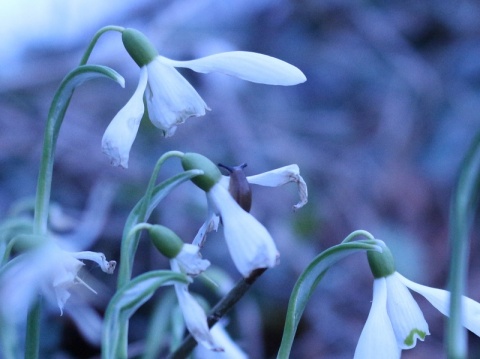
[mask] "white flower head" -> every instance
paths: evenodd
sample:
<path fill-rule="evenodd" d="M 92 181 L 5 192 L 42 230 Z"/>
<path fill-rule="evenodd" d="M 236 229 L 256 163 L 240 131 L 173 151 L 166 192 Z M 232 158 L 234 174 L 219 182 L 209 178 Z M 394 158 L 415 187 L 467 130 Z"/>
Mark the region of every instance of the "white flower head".
<path fill-rule="evenodd" d="M 35 296 L 40 292 L 50 299 L 56 301 L 61 313 L 70 295 L 69 289 L 75 284 L 80 283 L 93 290 L 78 277 L 78 273 L 83 264 L 82 259 L 90 260 L 96 262 L 105 273 L 113 273 L 116 263 L 115 261 L 107 261 L 102 253 L 84 251 L 75 253 L 62 250 L 53 240 L 49 240 L 37 247 L 22 254 L 7 264 L 2 271 L 0 278 L 0 301 L 6 317 L 18 316 L 19 313 L 24 313 Z"/>
<path fill-rule="evenodd" d="M 295 85 L 306 81 L 306 77 L 298 68 L 283 61 L 269 56 L 251 52 L 235 51 L 217 54 L 189 61 L 175 61 L 159 55 L 155 48 L 143 34 L 133 29 L 125 29 L 122 34 L 122 40 L 126 49 L 141 69 L 140 82 L 132 98 L 115 117 L 104 136 L 102 143 L 103 150 L 110 158 L 113 165 L 128 166 L 128 154 L 138 130 L 138 125 L 143 115 L 143 96 L 144 94 L 150 119 L 154 125 L 163 131 L 164 136 L 171 136 L 175 133 L 176 127 L 190 117 L 203 116 L 209 108 L 194 88 L 175 68 L 184 67 L 200 73 L 219 72 L 253 82 L 272 85 Z"/>
<path fill-rule="evenodd" d="M 206 230 L 213 227 L 215 214 L 219 216 L 223 224 L 225 240 L 231 256 L 239 272 L 245 277 L 249 276 L 253 270 L 261 268 L 270 268 L 276 266 L 279 260 L 279 254 L 272 238 L 266 228 L 236 202 L 221 182 L 222 176 L 217 166 L 207 158 L 199 154 L 193 153 L 186 153 L 182 158 L 182 165 L 185 170 L 196 169 L 201 169 L 205 174 L 193 178 L 192 181 L 206 193 L 209 206 L 209 216 L 206 223 L 202 226 L 201 231 L 195 238 L 196 243 L 201 242 L 205 235 Z"/>
<path fill-rule="evenodd" d="M 244 277 L 248 277 L 253 270 L 261 268 L 272 268 L 278 264 L 279 260 L 279 254 L 274 242 L 267 229 L 250 214 L 241 208 L 226 189 L 219 183 L 211 188 L 207 193 L 207 197 L 212 209 L 221 217 L 223 225 L 226 243 L 235 266 Z"/>
<path fill-rule="evenodd" d="M 408 289 L 413 290 L 425 297 L 439 311 L 448 316 L 450 293 L 444 290 L 427 287 L 413 282 L 407 279 L 394 270 L 391 253 L 382 241 L 378 241 L 382 244 L 383 252 L 368 252 L 369 262 L 375 277 L 374 284 L 372 307 L 366 323 L 359 340 L 355 354 L 355 358 L 400 358 L 401 350 L 411 349 L 415 347 L 418 339 L 423 341 L 429 333 L 428 325 L 420 308 Z M 462 297 L 464 311 L 463 320 L 463 325 L 475 334 L 480 336 L 480 304 L 467 297 Z"/>

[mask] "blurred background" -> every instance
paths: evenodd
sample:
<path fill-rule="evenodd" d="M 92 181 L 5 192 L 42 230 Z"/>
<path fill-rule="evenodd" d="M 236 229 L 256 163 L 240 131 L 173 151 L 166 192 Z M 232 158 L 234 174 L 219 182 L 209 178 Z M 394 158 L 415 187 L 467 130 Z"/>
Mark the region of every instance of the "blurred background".
<path fill-rule="evenodd" d="M 147 121 L 143 121 L 130 155 L 129 170 L 111 167 L 101 150 L 101 138 L 110 120 L 130 97 L 137 85 L 139 69 L 126 53 L 117 32 L 102 36 L 89 62 L 111 66 L 126 78 L 126 89 L 104 80 L 90 82 L 76 90 L 58 140 L 52 197 L 69 218 L 79 218 L 93 190 L 114 188 L 115 192 L 99 199 L 110 207 L 99 239 L 91 247 L 118 261 L 121 234 L 128 212 L 143 194 L 157 157 L 169 150 L 200 152 L 215 162 L 232 165 L 248 162 L 248 176 L 296 162 L 309 188 L 309 204 L 297 212 L 291 211 L 298 198 L 294 184 L 278 188 L 255 188 L 252 213 L 271 231 L 281 254 L 281 265 L 263 275 L 230 318 L 232 334 L 252 359 L 274 358 L 280 343 L 289 295 L 298 276 L 317 254 L 344 239 L 352 230 L 363 229 L 384 240 L 394 253 L 398 271 L 410 279 L 436 288 L 446 286 L 449 259 L 448 232 L 449 202 L 460 164 L 480 124 L 480 4 L 473 0 L 456 1 L 232 0 L 103 0 L 62 0 L 0 1 L 0 215 L 5 216 L 16 201 L 34 195 L 46 118 L 55 90 L 66 73 L 76 66 L 96 30 L 110 24 L 136 28 L 146 34 L 164 57 L 187 60 L 219 52 L 235 50 L 255 51 L 280 58 L 302 69 L 308 82 L 290 88 L 253 84 L 219 74 L 200 74 L 181 70 L 212 110 L 205 117 L 189 119 L 167 140 Z M 353 255 L 328 272 L 312 296 L 299 327 L 291 358 L 351 358 L 371 306 L 372 278 L 364 255 Z M 207 214 L 205 196 L 189 183 L 169 195 L 150 220 L 171 227 L 187 242 L 192 240 Z M 43 349 L 49 358 L 94 358 L 100 350 L 81 336 L 70 318 L 53 309 L 46 318 L 50 330 L 43 330 Z M 402 358 L 443 358 L 444 317 L 418 297 L 432 334 Z M 209 236 L 203 256 L 238 280 L 221 232 Z M 134 273 L 169 266 L 144 237 L 139 247 Z M 96 300 L 96 310 L 101 314 L 115 289 L 115 276 L 108 277 L 92 265 L 85 266 L 87 274 L 97 278 L 102 293 Z M 152 308 L 148 303 L 132 319 L 130 328 L 131 342 L 140 350 Z M 473 241 L 468 288 L 468 295 L 480 301 L 478 245 Z M 178 162 L 171 161 L 159 175 L 163 179 L 181 170 Z M 212 306 L 219 299 L 197 284 L 190 289 L 206 296 Z M 470 335 L 471 358 L 480 355 L 480 340 Z"/>

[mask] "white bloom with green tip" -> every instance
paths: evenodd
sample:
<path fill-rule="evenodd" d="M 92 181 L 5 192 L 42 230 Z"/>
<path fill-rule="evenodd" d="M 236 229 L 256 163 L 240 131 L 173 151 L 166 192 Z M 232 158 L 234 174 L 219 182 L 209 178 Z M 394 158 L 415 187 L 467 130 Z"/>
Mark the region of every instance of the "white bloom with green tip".
<path fill-rule="evenodd" d="M 176 127 L 190 117 L 195 116 L 203 116 L 209 108 L 194 88 L 175 68 L 184 67 L 200 73 L 219 72 L 253 82 L 272 85 L 295 85 L 306 81 L 306 77 L 298 68 L 283 61 L 269 56 L 251 52 L 235 51 L 217 54 L 189 61 L 175 61 L 159 55 L 149 40 L 139 31 L 132 29 L 125 29 L 122 34 L 122 40 L 127 51 L 141 69 L 141 75 L 138 87 L 132 98 L 117 115 L 109 126 L 102 142 L 103 151 L 109 156 L 113 165 L 128 166 L 128 155 L 144 112 L 139 109 L 145 95 L 149 117 L 153 124 L 163 131 L 165 137 L 171 136 L 175 133 Z"/>
<path fill-rule="evenodd" d="M 429 329 L 422 312 L 409 290 L 413 290 L 423 296 L 436 308 L 443 314 L 448 316 L 450 293 L 444 290 L 432 288 L 415 283 L 407 279 L 394 270 L 393 258 L 388 248 L 382 241 L 378 241 L 382 247 L 382 253 L 370 251 L 367 254 L 371 270 L 375 278 L 374 282 L 373 297 L 371 310 L 361 334 L 355 353 L 355 359 L 369 358 L 388 359 L 400 358 L 401 350 L 411 349 L 415 347 L 418 339 L 423 341 L 429 333 Z M 463 325 L 475 334 L 480 336 L 480 304 L 467 297 L 462 297 L 463 303 Z"/>

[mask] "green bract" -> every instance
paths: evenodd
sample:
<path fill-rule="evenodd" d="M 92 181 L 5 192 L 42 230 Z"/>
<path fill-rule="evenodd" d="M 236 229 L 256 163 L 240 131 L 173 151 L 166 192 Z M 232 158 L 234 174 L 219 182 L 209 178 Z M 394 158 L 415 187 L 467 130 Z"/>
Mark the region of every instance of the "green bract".
<path fill-rule="evenodd" d="M 158 225 L 154 225 L 149 228 L 149 233 L 153 243 L 155 246 L 162 254 L 171 259 L 176 257 L 180 252 L 183 246 L 183 242 L 173 231 L 168 228 L 164 226 Z"/>
<path fill-rule="evenodd" d="M 194 177 L 190 180 L 204 191 L 207 192 L 216 184 L 218 183 L 222 176 L 221 172 L 215 164 L 210 160 L 204 156 L 196 153 L 186 153 L 182 158 L 182 165 L 184 170 L 201 169 L 205 174 Z"/>
<path fill-rule="evenodd" d="M 122 41 L 125 48 L 132 58 L 137 64 L 140 67 L 147 65 L 153 61 L 159 54 L 153 45 L 145 35 L 137 30 L 133 29 L 125 29 L 122 33 Z"/>
<path fill-rule="evenodd" d="M 395 268 L 394 259 L 391 252 L 387 246 L 382 241 L 378 241 L 378 243 L 382 249 L 382 253 L 374 251 L 368 251 L 367 254 L 368 261 L 374 278 L 381 278 L 389 276 L 395 272 Z"/>

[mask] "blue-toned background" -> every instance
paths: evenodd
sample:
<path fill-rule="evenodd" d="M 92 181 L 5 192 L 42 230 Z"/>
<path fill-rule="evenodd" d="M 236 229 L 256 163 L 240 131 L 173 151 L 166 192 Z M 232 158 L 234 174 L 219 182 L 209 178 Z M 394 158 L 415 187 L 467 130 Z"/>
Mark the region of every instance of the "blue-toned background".
<path fill-rule="evenodd" d="M 15 1 L 0 0 L 0 215 L 5 215 L 13 201 L 34 194 L 45 121 L 50 102 L 60 81 L 78 62 L 91 37 L 100 27 L 111 24 L 137 28 L 145 33 L 165 57 L 185 60 L 229 50 L 255 51 L 277 57 L 298 66 L 307 76 L 307 83 L 292 87 L 276 87 L 254 84 L 217 74 L 204 75 L 182 70 L 212 110 L 205 117 L 188 119 L 171 138 L 164 139 L 150 123 L 144 121 L 131 153 L 128 171 L 111 167 L 100 146 L 105 127 L 135 90 L 139 70 L 123 49 L 118 32 L 102 37 L 89 62 L 108 65 L 126 77 L 126 90 L 106 81 L 91 82 L 76 91 L 59 138 L 52 196 L 73 217 L 80 213 L 92 188 L 101 180 L 118 185 L 104 230 L 95 248 L 118 260 L 123 221 L 144 190 L 156 159 L 167 150 L 195 151 L 224 164 L 248 163 L 247 174 L 255 174 L 296 162 L 309 187 L 310 203 L 295 214 L 290 209 L 298 198 L 293 185 L 277 189 L 255 188 L 252 213 L 272 232 L 281 253 L 281 266 L 267 272 L 240 304 L 231 322 L 237 340 L 254 359 L 275 357 L 280 341 L 289 294 L 299 274 L 316 254 L 337 243 L 355 229 L 365 229 L 388 244 L 396 257 L 398 270 L 411 279 L 430 286 L 445 287 L 448 268 L 448 214 L 450 197 L 460 163 L 480 123 L 480 5 L 475 1 L 392 1 L 360 2 L 336 0 L 287 0 L 75 1 L 71 0 Z M 299 328 L 291 358 L 351 358 L 370 307 L 372 278 L 364 255 L 349 257 L 328 273 L 313 296 Z M 191 241 L 206 214 L 205 200 L 193 185 L 185 185 L 171 195 L 151 219 L 174 229 L 185 241 Z M 89 358 L 99 354 L 97 349 L 84 343 L 69 319 L 52 310 L 44 348 L 52 358 Z M 443 358 L 444 318 L 419 297 L 432 335 L 402 358 Z M 221 233 L 210 236 L 203 255 L 239 278 L 227 254 Z M 168 266 L 144 238 L 139 248 L 136 272 Z M 467 294 L 480 300 L 478 245 L 473 246 Z M 132 342 L 141 347 L 149 314 L 148 304 L 134 317 L 130 328 Z M 87 266 L 88 273 L 108 285 L 97 306 L 100 313 L 112 294 L 116 278 L 108 278 L 93 266 Z M 165 169 L 164 177 L 182 169 L 173 162 Z M 479 353 L 479 340 L 471 336 L 472 357 Z M 238 323 L 234 317 L 249 319 Z"/>

